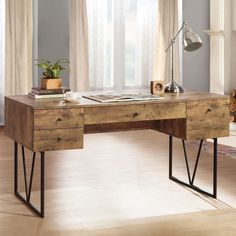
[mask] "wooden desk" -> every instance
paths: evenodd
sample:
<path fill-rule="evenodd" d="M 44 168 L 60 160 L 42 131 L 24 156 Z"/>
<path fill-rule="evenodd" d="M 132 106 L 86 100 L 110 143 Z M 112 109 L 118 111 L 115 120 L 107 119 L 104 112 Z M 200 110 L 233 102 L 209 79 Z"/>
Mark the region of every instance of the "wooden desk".
<path fill-rule="evenodd" d="M 15 141 L 14 151 L 15 173 L 14 183 L 16 196 L 20 199 L 37 214 L 42 217 L 44 216 L 44 161 L 45 151 L 72 149 L 83 148 L 83 135 L 86 133 L 123 130 L 140 129 L 153 129 L 165 133 L 169 135 L 169 178 L 202 193 L 216 197 L 217 183 L 217 137 L 229 136 L 229 98 L 225 96 L 207 93 L 197 92 L 187 92 L 182 94 L 176 95 L 167 94 L 163 100 L 156 100 L 112 103 L 104 104 L 86 99 L 82 99 L 79 104 L 69 103 L 63 103 L 61 99 L 46 99 L 36 100 L 32 99 L 27 96 L 15 96 L 5 97 L 5 131 L 6 135 Z M 185 145 L 184 140 L 214 138 L 214 143 L 213 194 L 200 189 L 193 184 L 200 154 L 202 142 L 200 143 L 199 152 L 194 170 L 193 176 L 190 176 L 187 155 L 185 157 L 189 183 L 185 183 L 172 176 L 172 137 L 182 138 L 183 142 L 183 146 L 185 151 Z M 36 152 L 40 152 L 41 162 L 41 208 L 39 212 L 30 202 L 30 198 L 34 167 L 35 156 Z M 18 143 L 22 146 L 22 152 L 24 171 L 26 194 L 25 199 L 18 191 Z M 32 167 L 29 184 L 27 184 L 24 147 L 29 149 L 33 152 Z"/>

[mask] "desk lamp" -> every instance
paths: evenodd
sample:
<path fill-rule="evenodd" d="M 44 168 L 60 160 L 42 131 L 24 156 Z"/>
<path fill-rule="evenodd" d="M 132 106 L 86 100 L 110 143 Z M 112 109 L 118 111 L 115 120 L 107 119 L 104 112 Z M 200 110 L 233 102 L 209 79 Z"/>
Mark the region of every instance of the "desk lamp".
<path fill-rule="evenodd" d="M 171 76 L 171 80 L 165 87 L 165 92 L 168 93 L 183 93 L 184 91 L 183 87 L 177 84 L 174 80 L 174 74 L 173 63 L 174 59 L 173 54 L 173 49 L 176 38 L 177 38 L 182 30 L 183 30 L 183 49 L 188 52 L 190 52 L 194 51 L 198 49 L 202 46 L 202 42 L 200 36 L 192 30 L 190 26 L 185 22 L 183 22 L 183 23 L 177 34 L 176 34 L 174 38 L 172 38 L 169 45 L 165 51 L 167 53 L 170 48 L 171 48 L 172 53 L 172 57 L 171 61 L 172 65 Z"/>

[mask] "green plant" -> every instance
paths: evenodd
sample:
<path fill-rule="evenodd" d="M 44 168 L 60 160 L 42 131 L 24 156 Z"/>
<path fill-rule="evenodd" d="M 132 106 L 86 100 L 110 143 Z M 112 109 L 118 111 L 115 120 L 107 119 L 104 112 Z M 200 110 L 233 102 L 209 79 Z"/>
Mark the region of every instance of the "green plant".
<path fill-rule="evenodd" d="M 60 59 L 55 62 L 56 63 L 51 63 L 50 61 L 43 59 L 37 59 L 38 62 L 34 65 L 36 65 L 40 68 L 41 68 L 45 70 L 43 73 L 44 77 L 49 78 L 59 78 L 60 76 L 61 71 L 64 70 L 69 69 L 69 67 L 61 66 L 67 64 L 71 63 L 66 59 Z"/>

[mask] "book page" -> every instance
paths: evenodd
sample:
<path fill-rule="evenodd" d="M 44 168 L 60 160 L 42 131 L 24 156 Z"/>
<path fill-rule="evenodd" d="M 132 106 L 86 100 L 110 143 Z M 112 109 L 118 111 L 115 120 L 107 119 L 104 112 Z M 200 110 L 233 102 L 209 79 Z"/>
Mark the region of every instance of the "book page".
<path fill-rule="evenodd" d="M 133 101 L 152 100 L 158 99 L 162 99 L 165 97 L 161 96 L 149 94 L 139 93 L 136 93 L 132 94 L 106 94 L 88 95 L 82 97 L 93 100 L 104 103 L 109 102 L 116 102 Z"/>

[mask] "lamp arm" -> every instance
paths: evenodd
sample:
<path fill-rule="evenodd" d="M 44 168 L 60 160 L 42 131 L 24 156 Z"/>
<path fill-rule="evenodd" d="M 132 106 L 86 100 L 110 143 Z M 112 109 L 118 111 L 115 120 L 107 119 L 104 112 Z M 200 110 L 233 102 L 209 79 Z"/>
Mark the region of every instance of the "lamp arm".
<path fill-rule="evenodd" d="M 168 51 L 170 47 L 174 44 L 176 39 L 182 30 L 186 27 L 187 23 L 185 22 L 184 21 L 181 27 L 177 33 L 171 40 L 169 45 L 165 51 L 166 53 Z"/>

